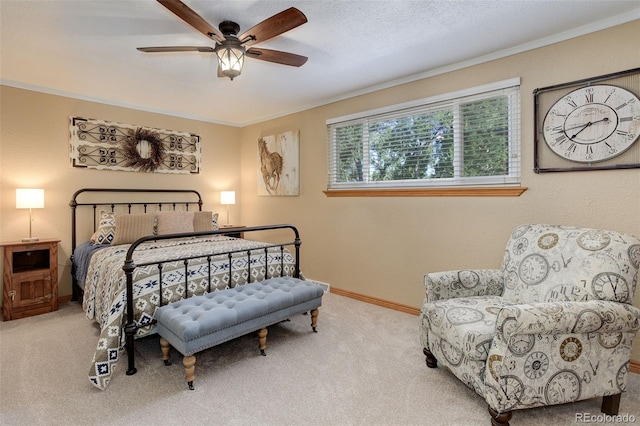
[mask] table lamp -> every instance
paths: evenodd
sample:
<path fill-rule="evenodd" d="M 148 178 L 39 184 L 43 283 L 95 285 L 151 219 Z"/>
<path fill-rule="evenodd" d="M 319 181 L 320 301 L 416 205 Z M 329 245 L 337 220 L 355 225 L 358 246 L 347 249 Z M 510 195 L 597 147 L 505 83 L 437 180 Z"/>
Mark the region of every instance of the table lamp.
<path fill-rule="evenodd" d="M 29 238 L 22 238 L 22 242 L 31 242 L 38 241 L 40 238 L 32 236 L 32 224 L 33 220 L 32 211 L 33 208 L 44 208 L 44 189 L 28 189 L 20 188 L 16 190 L 16 208 L 19 209 L 29 208 Z"/>
<path fill-rule="evenodd" d="M 235 191 L 221 191 L 221 197 L 220 195 L 221 204 L 227 206 L 227 224 L 225 225 L 229 226 L 229 205 L 231 205 L 235 204 Z"/>

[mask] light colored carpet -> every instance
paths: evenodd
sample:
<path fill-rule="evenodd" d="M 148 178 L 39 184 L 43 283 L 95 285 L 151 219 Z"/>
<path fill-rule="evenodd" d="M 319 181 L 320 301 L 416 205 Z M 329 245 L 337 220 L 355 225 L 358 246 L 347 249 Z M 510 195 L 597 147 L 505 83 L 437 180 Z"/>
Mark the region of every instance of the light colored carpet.
<path fill-rule="evenodd" d="M 66 304 L 57 312 L 0 324 L 0 425 L 202 425 L 490 425 L 485 402 L 443 368 L 431 369 L 426 367 L 419 342 L 417 317 L 329 293 L 324 296 L 318 323 L 318 333 L 311 333 L 309 317 L 301 315 L 269 328 L 266 357 L 260 356 L 255 336 L 249 335 L 200 353 L 197 358 L 195 390 L 190 392 L 186 386 L 180 355 L 173 351 L 174 366 L 165 367 L 161 361 L 158 336 L 139 339 L 136 347 L 138 374 L 126 377 L 126 360 L 122 358 L 107 391 L 99 391 L 88 382 L 87 373 L 99 334 L 97 325 L 87 320 L 77 303 Z M 566 405 L 515 412 L 511 425 L 567 425 L 576 423 L 576 413 L 600 414 L 600 398 Z M 627 391 L 622 397 L 620 413 L 634 416 L 640 423 L 640 375 L 630 374 Z"/>

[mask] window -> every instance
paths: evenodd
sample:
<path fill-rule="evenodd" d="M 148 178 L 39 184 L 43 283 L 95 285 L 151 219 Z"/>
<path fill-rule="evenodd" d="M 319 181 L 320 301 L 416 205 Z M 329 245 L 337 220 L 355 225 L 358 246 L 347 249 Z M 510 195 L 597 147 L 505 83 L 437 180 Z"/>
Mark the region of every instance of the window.
<path fill-rule="evenodd" d="M 519 78 L 507 81 L 355 115 L 328 120 L 329 144 L 329 178 L 328 189 L 356 189 L 504 185 L 520 185 L 520 111 Z"/>

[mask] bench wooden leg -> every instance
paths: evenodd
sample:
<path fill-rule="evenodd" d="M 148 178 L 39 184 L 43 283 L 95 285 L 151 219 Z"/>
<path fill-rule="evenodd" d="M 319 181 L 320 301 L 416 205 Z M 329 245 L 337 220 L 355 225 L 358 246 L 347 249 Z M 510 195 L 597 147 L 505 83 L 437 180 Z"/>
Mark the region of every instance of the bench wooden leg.
<path fill-rule="evenodd" d="M 317 320 L 319 312 L 319 310 L 317 309 L 313 309 L 311 312 L 311 324 L 313 332 L 317 332 L 316 328 L 317 326 Z"/>
<path fill-rule="evenodd" d="M 162 358 L 164 362 L 165 365 L 167 366 L 171 365 L 170 350 L 170 344 L 162 337 L 160 338 L 160 342 L 162 353 Z"/>
<path fill-rule="evenodd" d="M 266 337 L 268 332 L 267 328 L 262 328 L 262 329 L 258 331 L 259 349 L 261 353 L 261 355 L 266 356 L 265 350 L 266 348 Z"/>
<path fill-rule="evenodd" d="M 186 376 L 185 379 L 186 380 L 190 390 L 194 390 L 193 382 L 196 376 L 194 375 L 196 359 L 195 354 L 190 356 L 184 356 L 183 361 Z"/>

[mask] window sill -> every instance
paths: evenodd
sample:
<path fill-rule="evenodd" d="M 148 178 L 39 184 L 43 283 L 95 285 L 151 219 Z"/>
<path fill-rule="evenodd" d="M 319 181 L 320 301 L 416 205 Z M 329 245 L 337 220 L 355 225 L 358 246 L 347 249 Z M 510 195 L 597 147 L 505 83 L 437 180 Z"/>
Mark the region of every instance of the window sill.
<path fill-rule="evenodd" d="M 527 190 L 527 187 L 457 187 L 455 188 L 397 188 L 375 189 L 358 189 L 336 190 L 327 190 L 323 191 L 327 197 L 517 197 Z"/>

